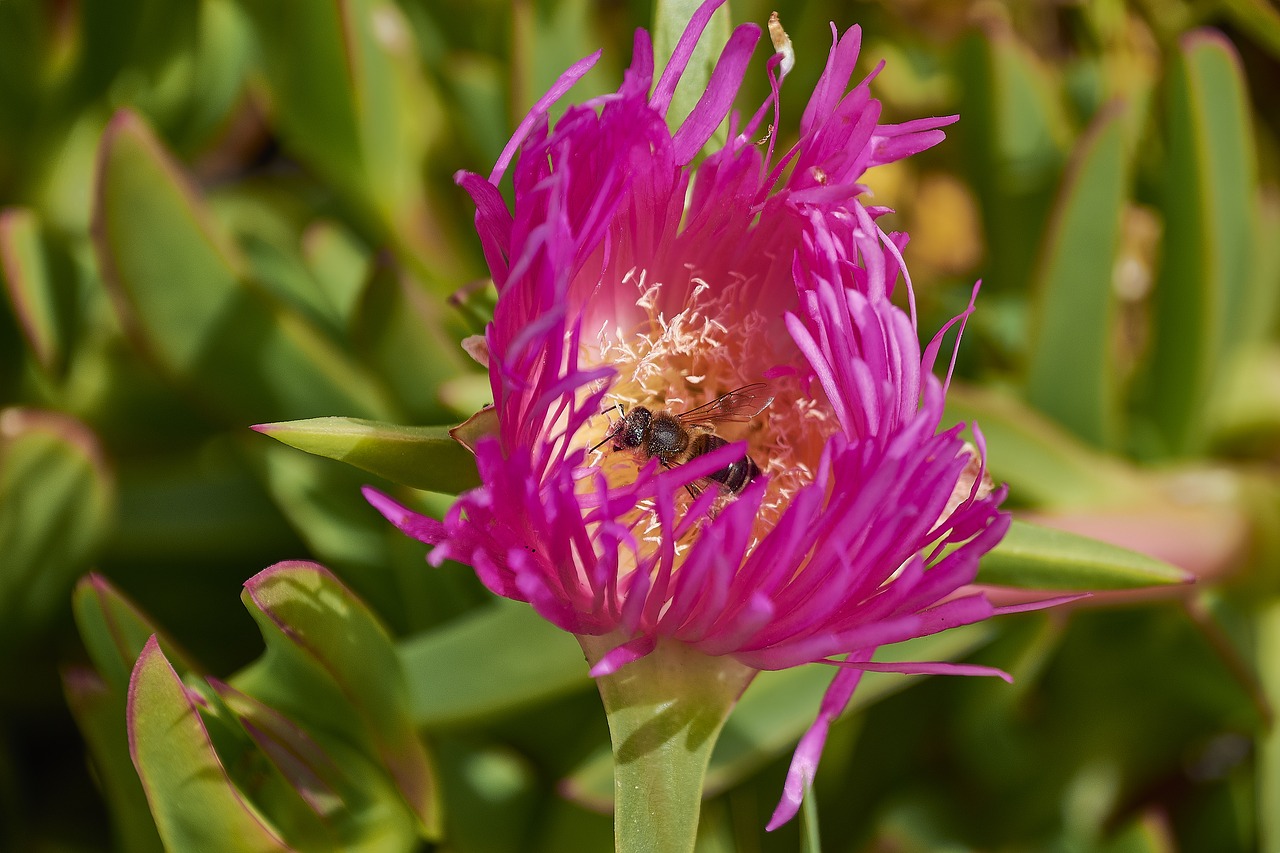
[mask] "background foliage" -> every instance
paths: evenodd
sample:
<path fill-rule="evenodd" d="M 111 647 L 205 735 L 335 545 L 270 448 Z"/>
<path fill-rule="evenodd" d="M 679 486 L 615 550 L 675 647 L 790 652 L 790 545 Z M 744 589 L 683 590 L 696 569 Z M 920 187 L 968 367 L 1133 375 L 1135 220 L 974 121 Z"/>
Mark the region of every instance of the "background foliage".
<path fill-rule="evenodd" d="M 249 425 L 332 415 L 430 427 L 459 422 L 489 400 L 486 379 L 457 343 L 482 327 L 492 299 L 456 169 L 487 171 L 525 110 L 569 62 L 602 46 L 605 57 L 570 98 L 611 90 L 629 58 L 631 30 L 654 21 L 650 3 L 217 0 L 0 0 L 0 819 L 0 848 L 18 850 L 144 850 L 217 838 L 224 849 L 294 849 L 603 850 L 610 848 L 608 735 L 577 645 L 518 606 L 493 601 L 464 568 L 427 569 L 421 547 L 392 531 L 358 494 L 369 481 L 439 513 L 475 471 L 436 454 L 418 492 L 269 440 Z M 825 60 L 831 22 L 864 26 L 863 71 L 886 58 L 876 89 L 891 119 L 960 112 L 942 147 L 871 177 L 875 191 L 914 238 L 908 253 L 927 329 L 962 309 L 974 278 L 985 280 L 951 400 L 954 418 L 978 418 L 1018 516 L 1129 546 L 1195 572 L 1200 582 L 1175 593 L 1101 595 L 1087 606 L 950 632 L 901 651 L 928 659 L 965 658 L 1007 668 L 1018 682 L 869 675 L 827 750 L 816 788 L 823 850 L 1248 850 L 1280 847 L 1280 739 L 1271 728 L 1280 694 L 1280 357 L 1275 316 L 1280 283 L 1280 13 L 1268 0 L 808 3 L 780 9 L 800 59 L 784 90 L 784 143 Z M 758 680 L 731 721 L 713 762 L 701 843 L 706 851 L 813 849 L 816 821 L 764 835 L 792 744 L 811 717 L 827 671 L 798 670 Z M 1011 551 L 983 567 L 986 578 L 1021 586 L 1062 585 L 1068 570 Z M 753 108 L 766 93 L 761 49 L 741 106 Z M 767 4 L 731 0 L 732 22 L 767 20 Z M 438 443 L 439 430 L 418 430 L 406 446 Z"/>

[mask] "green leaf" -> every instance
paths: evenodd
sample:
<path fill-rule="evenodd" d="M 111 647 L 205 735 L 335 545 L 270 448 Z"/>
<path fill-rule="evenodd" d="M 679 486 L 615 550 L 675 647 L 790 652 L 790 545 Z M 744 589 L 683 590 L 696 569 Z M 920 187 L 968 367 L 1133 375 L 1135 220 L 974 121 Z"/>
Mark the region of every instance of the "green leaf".
<path fill-rule="evenodd" d="M 1266 0 L 1221 0 L 1227 14 L 1237 22 L 1242 32 L 1247 33 L 1250 39 L 1259 43 L 1275 58 L 1280 58 L 1280 10 Z"/>
<path fill-rule="evenodd" d="M 1120 400 L 1116 372 L 1116 298 L 1112 284 L 1129 181 L 1128 154 L 1125 143 L 1126 109 L 1117 102 L 1099 113 L 1086 136 L 1081 140 L 1063 182 L 1032 282 L 1035 289 L 1035 321 L 1029 337 L 1031 343 L 1027 376 L 1027 400 L 1096 447 L 1115 447 L 1119 436 Z"/>
<path fill-rule="evenodd" d="M 70 258 L 45 239 L 34 211 L 14 208 L 0 212 L 0 269 L 19 325 L 38 363 L 49 375 L 60 376 L 67 363 L 76 316 L 76 284 Z"/>
<path fill-rule="evenodd" d="M 315 731 L 338 736 L 387 769 L 406 805 L 428 835 L 439 833 L 438 795 L 425 748 L 417 736 L 409 711 L 404 675 L 389 636 L 371 611 L 320 565 L 297 561 L 276 564 L 247 581 L 242 598 L 267 641 L 267 655 L 232 679 L 233 686 Z"/>
<path fill-rule="evenodd" d="M 147 643 L 133 671 L 128 700 L 128 720 L 131 753 L 162 839 L 169 850 L 282 851 L 290 849 L 277 832 L 232 783 L 214 750 L 191 693 L 185 687 L 153 639 Z"/>
<path fill-rule="evenodd" d="M 732 29 L 727 3 L 715 12 L 700 39 L 677 87 L 667 114 L 668 123 L 674 130 L 684 121 L 705 91 L 719 55 L 729 38 Z M 654 5 L 652 32 L 654 41 L 655 80 L 660 76 L 693 15 L 702 4 L 702 0 L 657 0 Z"/>
<path fill-rule="evenodd" d="M 1192 575 L 1161 560 L 1124 548 L 1072 533 L 1015 520 L 1002 542 L 982 559 L 977 582 L 1030 589 L 1061 590 L 1110 590 L 1187 583 L 1195 579 Z"/>
<path fill-rule="evenodd" d="M 402 642 L 399 651 L 408 679 L 413 719 L 420 728 L 434 728 L 475 723 L 590 687 L 591 682 L 581 649 L 573 636 L 549 623 L 527 604 L 501 600 L 441 628 Z"/>
<path fill-rule="evenodd" d="M 62 672 L 62 679 L 67 705 L 85 742 L 96 778 L 110 813 L 116 849 L 146 853 L 163 850 L 138 774 L 132 763 L 125 722 L 128 670 L 119 684 L 109 684 L 87 667 L 69 667 Z"/>
<path fill-rule="evenodd" d="M 115 489 L 96 437 L 81 423 L 58 413 L 16 408 L 0 410 L 0 555 L 0 641 L 11 641 L 43 629 L 49 620 L 66 605 L 67 596 L 76 578 L 83 572 L 108 533 L 114 513 Z"/>
<path fill-rule="evenodd" d="M 330 417 L 254 426 L 256 430 L 300 450 L 344 462 L 397 483 L 420 489 L 455 494 L 480 485 L 472 454 L 451 437 L 449 428 L 439 426 L 410 427 L 349 418 Z"/>
<path fill-rule="evenodd" d="M 465 335 L 460 314 L 453 311 L 446 313 L 443 301 L 429 294 L 403 270 L 385 260 L 373 265 L 353 320 L 353 340 L 373 371 L 387 381 L 414 420 L 429 422 L 447 419 L 452 415 L 440 400 L 440 386 L 477 367 L 465 354 L 458 342 Z"/>
<path fill-rule="evenodd" d="M 995 26 L 970 38 L 960 54 L 959 81 L 965 95 L 960 111 L 964 118 L 957 132 L 966 149 L 974 185 L 980 192 L 987 241 L 1001 250 L 992 254 L 986 281 L 997 290 L 1023 287 L 1033 268 L 1035 256 L 1069 146 L 1070 132 L 1057 77 L 1029 46 L 1020 41 L 1011 28 Z"/>
<path fill-rule="evenodd" d="M 1271 849 L 1280 843 L 1280 728 L 1272 725 L 1265 728 L 1260 736 L 1258 782 L 1259 849 Z M 1274 709 L 1280 701 L 1280 601 L 1273 596 L 1259 611 L 1256 624 L 1256 666 L 1268 704 Z"/>
<path fill-rule="evenodd" d="M 215 228 L 204 205 L 154 135 L 134 113 L 119 111 L 103 133 L 95 194 L 94 235 L 99 264 L 136 342 L 168 373 L 197 390 L 218 409 L 238 420 L 266 414 L 288 418 L 334 412 L 374 415 L 390 412 L 390 406 L 372 379 L 358 370 L 335 345 L 297 314 L 272 301 L 247 281 L 244 262 L 224 234 Z"/>
<path fill-rule="evenodd" d="M 247 0 L 241 4 L 253 19 L 263 52 L 277 128 L 288 146 L 344 191 L 395 240 L 403 258 L 426 278 L 427 261 L 440 280 L 456 280 L 462 277 L 453 246 L 441 238 L 443 233 L 423 193 L 422 169 L 427 148 L 446 121 L 437 96 L 422 74 L 412 31 L 397 4 L 383 0 L 337 0 L 331 3 L 296 3 L 285 0 Z"/>
<path fill-rule="evenodd" d="M 1150 362 L 1150 409 L 1168 455 L 1192 454 L 1204 446 L 1207 421 L 1224 362 L 1239 344 L 1238 331 L 1247 321 L 1247 291 L 1253 251 L 1253 193 L 1256 171 L 1248 102 L 1238 56 L 1224 36 L 1201 30 L 1183 37 L 1165 87 L 1169 147 L 1163 205 L 1165 228 L 1159 278 L 1154 293 L 1154 339 Z"/>
<path fill-rule="evenodd" d="M 176 660 L 182 672 L 201 672 L 201 667 L 171 640 L 160 633 L 149 617 L 101 575 L 91 572 L 77 583 L 72 600 L 76 624 L 82 641 L 92 661 L 96 674 L 112 690 L 124 695 L 131 671 L 147 642 L 154 636 L 160 641 L 168 659 Z"/>
<path fill-rule="evenodd" d="M 1097 507 L 1141 503 L 1150 500 L 1152 489 L 1118 459 L 1090 449 L 1060 426 L 1006 393 L 952 383 L 947 396 L 945 417 L 947 423 L 976 422 L 986 439 L 990 469 L 996 480 L 1008 482 L 1013 500 L 1043 507 Z"/>
<path fill-rule="evenodd" d="M 365 285 L 371 261 L 368 251 L 351 232 L 335 221 L 323 219 L 310 223 L 303 232 L 301 240 L 302 257 L 343 328 L 348 327 Z"/>

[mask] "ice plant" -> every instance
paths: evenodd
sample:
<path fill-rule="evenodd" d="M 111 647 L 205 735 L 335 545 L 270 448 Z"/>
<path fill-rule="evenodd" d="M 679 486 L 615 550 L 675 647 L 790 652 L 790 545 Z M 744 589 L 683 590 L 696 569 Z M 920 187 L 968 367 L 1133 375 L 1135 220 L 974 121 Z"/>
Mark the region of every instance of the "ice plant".
<path fill-rule="evenodd" d="M 727 144 L 697 163 L 697 157 L 730 110 L 761 29 L 749 23 L 734 30 L 695 109 L 673 133 L 665 117 L 676 85 L 718 0 L 699 9 L 656 83 L 649 34 L 637 31 L 632 62 L 618 91 L 573 107 L 552 126 L 547 110 L 593 65 L 598 53 L 572 66 L 521 123 L 488 178 L 464 172 L 457 178 L 477 204 L 476 222 L 499 298 L 482 346 L 472 348 L 488 365 L 498 429 L 473 447 L 483 486 L 461 496 L 443 523 L 421 516 L 369 489 L 368 499 L 405 532 L 435 546 L 429 560 L 468 562 L 494 593 L 523 601 L 581 641 L 610 713 L 617 765 L 619 848 L 649 821 L 689 824 L 657 829 L 667 843 L 696 823 L 698 793 L 710 745 L 731 706 L 756 672 L 821 662 L 836 674 L 811 728 L 799 744 L 771 829 L 793 817 L 815 769 L 829 724 L 846 706 L 862 672 L 1001 674 L 985 668 L 941 662 L 873 663 L 877 647 L 988 618 L 999 610 L 971 588 L 980 557 L 999 541 L 1009 523 L 984 471 L 981 435 L 974 448 L 942 420 L 945 383 L 932 373 L 945 328 L 922 350 L 902 252 L 908 239 L 876 225 L 884 209 L 863 204 L 862 173 L 935 145 L 954 116 L 883 125 L 867 79 L 848 88 L 861 42 L 857 26 L 838 36 L 801 120 L 797 145 L 775 157 L 774 136 L 786 50 L 767 63 L 772 95 L 744 124 L 733 114 Z M 731 443 L 705 454 L 669 459 L 619 441 L 620 421 L 637 406 L 678 415 L 753 383 L 765 383 L 758 408 L 705 427 Z M 736 492 L 707 478 L 746 454 L 763 472 Z M 509 170 L 515 187 L 511 209 L 497 189 Z M 897 288 L 911 311 L 890 301 Z M 775 43 L 787 44 L 774 20 Z"/>

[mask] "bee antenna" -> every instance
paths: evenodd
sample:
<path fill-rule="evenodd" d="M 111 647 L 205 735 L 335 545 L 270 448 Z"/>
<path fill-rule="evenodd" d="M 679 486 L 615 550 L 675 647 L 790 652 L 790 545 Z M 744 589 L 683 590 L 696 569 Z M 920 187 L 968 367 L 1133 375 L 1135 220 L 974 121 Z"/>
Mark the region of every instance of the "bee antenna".
<path fill-rule="evenodd" d="M 617 435 L 625 422 L 625 413 L 620 402 L 615 404 L 602 410 L 601 414 L 607 413 L 612 409 L 617 409 L 621 418 L 624 418 L 619 423 L 619 425 L 608 432 L 602 441 L 591 448 L 589 452 L 594 452 Z"/>

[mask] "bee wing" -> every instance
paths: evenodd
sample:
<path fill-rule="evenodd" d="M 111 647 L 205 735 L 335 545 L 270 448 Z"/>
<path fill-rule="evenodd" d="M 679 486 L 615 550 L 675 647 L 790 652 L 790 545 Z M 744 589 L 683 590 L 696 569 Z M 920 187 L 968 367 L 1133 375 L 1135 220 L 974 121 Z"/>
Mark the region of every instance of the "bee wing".
<path fill-rule="evenodd" d="M 677 415 L 678 419 L 684 424 L 701 423 L 710 423 L 719 421 L 746 422 L 753 419 L 772 403 L 773 398 L 763 396 L 767 387 L 766 383 L 759 382 L 743 386 L 706 403 Z"/>

